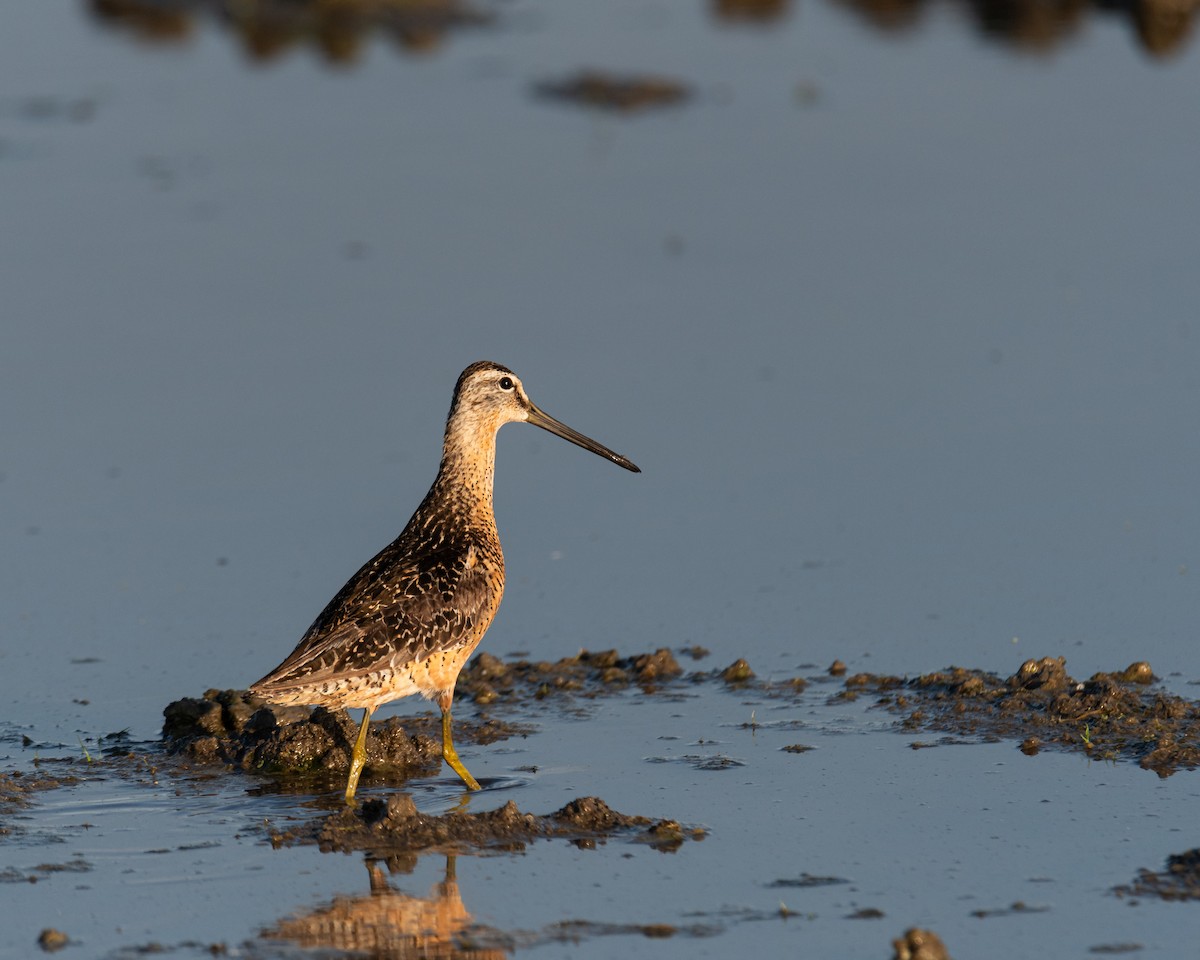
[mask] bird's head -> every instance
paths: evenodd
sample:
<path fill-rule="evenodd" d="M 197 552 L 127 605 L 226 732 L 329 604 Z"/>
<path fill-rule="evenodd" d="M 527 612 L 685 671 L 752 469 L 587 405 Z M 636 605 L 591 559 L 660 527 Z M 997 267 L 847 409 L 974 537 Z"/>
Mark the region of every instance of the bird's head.
<path fill-rule="evenodd" d="M 626 458 L 567 426 L 544 412 L 530 400 L 519 377 L 506 367 L 490 361 L 479 361 L 468 366 L 461 374 L 455 388 L 447 430 L 475 430 L 493 434 L 506 423 L 525 421 L 548 431 L 634 472 L 640 472 L 639 468 Z"/>

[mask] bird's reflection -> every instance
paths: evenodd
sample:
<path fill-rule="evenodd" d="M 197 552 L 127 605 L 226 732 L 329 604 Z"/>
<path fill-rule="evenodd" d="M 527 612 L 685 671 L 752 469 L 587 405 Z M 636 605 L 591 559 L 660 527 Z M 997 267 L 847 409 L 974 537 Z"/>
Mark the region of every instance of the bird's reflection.
<path fill-rule="evenodd" d="M 502 933 L 476 924 L 462 901 L 456 877 L 456 856 L 447 854 L 444 877 L 424 897 L 407 894 L 391 886 L 382 861 L 367 860 L 371 892 L 359 897 L 342 896 L 309 913 L 284 920 L 262 934 L 265 939 L 287 941 L 302 947 L 357 952 L 378 960 L 406 958 L 435 958 L 449 960 L 501 960 L 509 955 Z M 389 872 L 409 872 L 415 864 L 415 859 L 386 861 Z"/>

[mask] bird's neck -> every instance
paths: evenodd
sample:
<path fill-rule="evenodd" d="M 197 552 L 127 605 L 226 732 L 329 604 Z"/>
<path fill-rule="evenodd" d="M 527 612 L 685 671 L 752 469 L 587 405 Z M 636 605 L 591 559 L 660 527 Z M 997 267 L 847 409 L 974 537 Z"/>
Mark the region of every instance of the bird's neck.
<path fill-rule="evenodd" d="M 434 487 L 436 497 L 466 519 L 483 521 L 488 527 L 493 524 L 493 494 L 496 444 L 496 426 L 489 424 L 469 422 L 448 424 L 444 441 L 442 460 Z"/>

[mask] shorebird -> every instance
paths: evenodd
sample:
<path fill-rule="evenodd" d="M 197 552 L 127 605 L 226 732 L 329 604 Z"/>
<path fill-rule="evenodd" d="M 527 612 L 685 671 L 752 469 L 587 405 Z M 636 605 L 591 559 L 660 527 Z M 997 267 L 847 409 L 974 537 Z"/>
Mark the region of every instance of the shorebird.
<path fill-rule="evenodd" d="M 352 752 L 345 800 L 352 805 L 365 759 L 370 716 L 379 705 L 416 693 L 437 702 L 441 712 L 443 758 L 471 791 L 481 787 L 459 758 L 453 744 L 451 710 L 457 677 L 487 630 L 501 601 L 505 581 L 504 563 L 493 510 L 493 483 L 497 431 L 506 423 L 523 421 L 536 425 L 636 473 L 641 471 L 634 463 L 541 411 L 529 398 L 520 379 L 510 369 L 485 360 L 466 367 L 457 381 L 446 425 L 440 467 L 433 485 L 399 536 L 357 572 L 327 605 L 282 664 L 250 687 L 251 692 L 273 703 L 322 705 L 332 709 L 354 707 L 366 710 Z"/>

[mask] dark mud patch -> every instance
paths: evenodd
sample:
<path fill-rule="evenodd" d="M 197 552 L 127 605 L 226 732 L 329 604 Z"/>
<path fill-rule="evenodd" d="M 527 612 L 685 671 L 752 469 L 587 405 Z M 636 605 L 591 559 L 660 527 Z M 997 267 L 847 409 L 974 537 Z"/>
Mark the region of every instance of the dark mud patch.
<path fill-rule="evenodd" d="M 1036 906 L 1029 905 L 1021 901 L 1017 901 L 1007 906 L 987 909 L 978 909 L 970 912 L 970 916 L 979 919 L 986 919 L 1029 914 L 1048 913 L 1050 908 L 1044 905 Z"/>
<path fill-rule="evenodd" d="M 1133 761 L 1163 777 L 1200 766 L 1200 704 L 1156 687 L 1149 663 L 1136 662 L 1123 670 L 1097 674 L 1082 682 L 1067 675 L 1064 658 L 1046 658 L 1024 662 L 1016 673 L 1006 678 L 987 672 L 954 667 L 910 679 L 861 673 L 845 678 L 845 689 L 833 699 L 852 699 L 864 692 L 880 694 L 879 705 L 904 716 L 899 725 L 909 731 L 930 730 L 979 741 L 1016 740 L 1027 755 L 1048 748 L 1081 752 L 1097 759 Z"/>
<path fill-rule="evenodd" d="M 585 70 L 564 79 L 544 81 L 534 87 L 535 94 L 541 98 L 565 102 L 585 107 L 625 113 L 653 108 L 679 105 L 689 99 L 691 92 L 685 83 L 665 77 L 621 75 L 595 70 Z"/>
<path fill-rule="evenodd" d="M 350 808 L 269 835 L 273 845 L 317 844 L 322 851 L 365 852 L 374 858 L 385 859 L 434 849 L 449 852 L 490 850 L 501 851 L 523 850 L 529 842 L 541 839 L 567 839 L 584 847 L 617 835 L 662 851 L 676 851 L 687 839 L 702 839 L 703 831 L 685 828 L 675 821 L 625 815 L 611 809 L 604 801 L 594 797 L 581 798 L 546 816 L 523 812 L 511 801 L 494 810 L 477 813 L 455 810 L 438 816 L 419 813 L 410 795 L 398 792 L 384 799 L 369 799 L 355 809 Z"/>
<path fill-rule="evenodd" d="M 10 814 L 31 804 L 35 795 L 41 792 L 77 782 L 77 778 L 71 775 L 57 776 L 40 770 L 33 772 L 11 771 L 7 773 L 0 773 L 0 816 Z"/>
<path fill-rule="evenodd" d="M 1192 849 L 1182 853 L 1169 856 L 1164 869 L 1160 871 L 1142 869 L 1136 879 L 1130 884 L 1116 887 L 1112 891 L 1121 898 L 1148 897 L 1169 901 L 1200 901 L 1200 849 Z"/>
<path fill-rule="evenodd" d="M 36 883 L 55 874 L 76 874 L 90 872 L 93 868 L 91 863 L 77 856 L 73 859 L 65 862 L 39 864 L 25 871 L 18 870 L 10 867 L 0 870 L 0 883 Z"/>
<path fill-rule="evenodd" d="M 806 873 L 802 873 L 798 878 L 781 878 L 773 881 L 766 886 L 770 888 L 814 888 L 841 885 L 850 883 L 848 879 L 832 876 L 817 876 Z"/>
<path fill-rule="evenodd" d="M 746 766 L 745 762 L 723 754 L 705 755 L 686 754 L 679 756 L 658 756 L 646 758 L 651 763 L 685 763 L 697 770 L 708 772 L 716 772 L 734 769 Z"/>
<path fill-rule="evenodd" d="M 803 677 L 766 681 L 759 679 L 745 658 L 738 658 L 725 667 L 704 671 L 684 671 L 672 650 L 664 647 L 651 652 L 623 656 L 615 649 L 594 652 L 582 649 L 577 655 L 553 661 L 502 660 L 488 653 L 477 654 L 459 676 L 456 690 L 459 697 L 487 707 L 526 707 L 534 703 L 585 701 L 635 690 L 649 696 L 685 697 L 690 686 L 719 682 L 727 691 L 759 693 L 774 698 L 800 695 L 811 681 Z M 707 649 L 683 648 L 680 653 L 698 660 L 709 655 Z"/>
<path fill-rule="evenodd" d="M 676 937 L 694 938 L 711 937 L 724 931 L 720 928 L 699 924 L 679 925 L 667 923 L 637 924 L 602 923 L 584 920 L 565 920 L 549 926 L 536 938 L 531 938 L 530 946 L 546 943 L 576 943 L 584 939 L 618 935 L 638 935 L 651 939 L 666 939 Z"/>
<path fill-rule="evenodd" d="M 594 698 L 619 692 L 634 685 L 646 693 L 662 692 L 669 683 L 683 676 L 684 672 L 670 649 L 660 648 L 653 652 L 623 657 L 614 649 L 596 652 L 584 650 L 574 656 L 551 662 L 520 659 L 507 662 L 487 653 L 477 654 L 460 674 L 456 687 L 457 695 L 483 706 L 494 704 L 524 704 L 560 695 Z"/>

